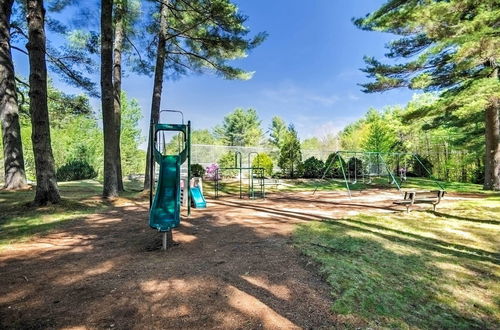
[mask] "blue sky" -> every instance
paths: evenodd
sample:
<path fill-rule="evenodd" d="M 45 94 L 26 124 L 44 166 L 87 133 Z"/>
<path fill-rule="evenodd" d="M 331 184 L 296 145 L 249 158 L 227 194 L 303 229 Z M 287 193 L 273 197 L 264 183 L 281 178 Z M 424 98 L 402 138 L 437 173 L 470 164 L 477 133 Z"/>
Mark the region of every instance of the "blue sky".
<path fill-rule="evenodd" d="M 372 0 L 335 1 L 331 0 L 298 1 L 293 0 L 237 0 L 237 4 L 242 12 L 250 17 L 246 24 L 255 32 L 268 31 L 269 37 L 263 44 L 251 52 L 247 58 L 236 60 L 233 64 L 256 73 L 250 81 L 227 81 L 213 75 L 192 75 L 176 81 L 166 80 L 162 100 L 162 108 L 181 109 L 186 119 L 190 119 L 195 129 L 211 128 L 221 122 L 223 117 L 237 107 L 256 109 L 262 119 L 264 129 L 268 128 L 272 117 L 276 115 L 283 117 L 286 122 L 294 124 L 302 138 L 335 133 L 347 124 L 362 116 L 370 107 L 381 108 L 386 105 L 404 104 L 413 96 L 409 90 L 399 90 L 378 94 L 363 94 L 357 84 L 367 80 L 359 69 L 363 67 L 363 55 L 373 55 L 380 58 L 385 53 L 384 44 L 392 39 L 390 35 L 359 30 L 351 22 L 351 17 L 360 17 L 380 6 L 384 1 Z M 142 107 L 144 117 L 140 125 L 146 137 L 148 127 L 152 85 L 152 78 L 127 74 L 124 79 L 123 88 L 129 96 L 137 99 Z M 16 54 L 15 59 L 19 73 L 27 76 L 27 62 Z M 66 87 L 54 77 L 57 86 L 75 94 L 75 89 Z M 164 121 L 177 121 L 178 117 L 173 114 Z M 100 105 L 99 100 L 92 100 L 97 110 Z"/>

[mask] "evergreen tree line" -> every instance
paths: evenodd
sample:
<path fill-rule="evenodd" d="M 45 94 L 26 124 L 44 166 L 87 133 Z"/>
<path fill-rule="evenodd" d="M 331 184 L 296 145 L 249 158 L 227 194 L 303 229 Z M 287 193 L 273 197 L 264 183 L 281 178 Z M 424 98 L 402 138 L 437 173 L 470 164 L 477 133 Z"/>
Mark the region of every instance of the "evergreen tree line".
<path fill-rule="evenodd" d="M 153 76 L 154 82 L 151 103 L 151 123 L 158 122 L 164 79 L 175 79 L 193 72 L 213 72 L 227 79 L 250 79 L 251 73 L 229 65 L 229 61 L 246 56 L 249 50 L 259 45 L 267 37 L 264 32 L 249 37 L 250 31 L 245 25 L 247 19 L 230 0 L 153 0 L 149 1 L 129 0 L 104 0 L 82 6 L 80 1 L 72 0 L 18 0 L 0 0 L 0 102 L 4 164 L 4 189 L 19 189 L 26 185 L 26 174 L 34 173 L 36 182 L 35 205 L 60 202 L 56 171 L 62 146 L 56 133 L 58 123 L 54 118 L 56 113 L 72 124 L 65 124 L 65 128 L 81 125 L 96 125 L 89 114 L 68 114 L 49 104 L 49 85 L 48 74 L 54 74 L 67 83 L 80 88 L 92 97 L 101 97 L 102 140 L 96 126 L 90 127 L 87 132 L 94 130 L 95 135 L 89 134 L 79 141 L 87 142 L 81 149 L 75 147 L 76 158 L 84 158 L 93 153 L 102 157 L 103 197 L 115 197 L 123 188 L 123 167 L 128 168 L 128 150 L 123 148 L 124 142 L 134 134 L 130 129 L 131 112 L 121 90 L 124 70 Z M 12 50 L 27 56 L 29 64 L 29 80 L 23 83 L 17 78 Z M 22 124 L 21 106 L 27 103 L 30 125 Z M 20 85 L 27 85 L 27 99 L 21 90 Z M 102 141 L 102 151 L 96 151 L 98 142 Z M 151 188 L 147 178 L 143 185 L 147 189 Z M 31 144 L 32 156 L 26 150 Z M 65 17 L 66 21 L 60 21 L 56 17 Z M 30 143 L 26 139 L 27 134 L 31 134 Z M 147 160 L 143 165 L 149 171 Z M 91 151 L 93 142 L 97 146 Z M 74 133 L 79 130 L 69 129 Z"/>

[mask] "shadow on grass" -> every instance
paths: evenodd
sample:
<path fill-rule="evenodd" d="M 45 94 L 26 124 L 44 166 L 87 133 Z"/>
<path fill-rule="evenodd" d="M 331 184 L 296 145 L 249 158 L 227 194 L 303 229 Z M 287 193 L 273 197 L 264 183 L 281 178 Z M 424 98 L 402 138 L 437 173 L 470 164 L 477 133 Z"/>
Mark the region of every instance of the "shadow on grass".
<path fill-rule="evenodd" d="M 437 251 L 441 253 L 450 253 L 456 256 L 475 259 L 476 258 L 481 258 L 477 260 L 494 262 L 496 264 L 500 264 L 500 254 L 487 251 L 463 245 L 423 236 L 371 223 L 363 221 L 351 219 L 344 219 L 340 220 L 343 221 L 368 227 L 379 230 L 391 232 L 410 237 L 416 240 L 411 240 L 377 232 L 364 228 L 348 226 L 350 229 L 355 228 L 361 231 L 365 231 L 375 235 L 378 235 L 391 240 L 399 242 L 397 243 L 414 244 L 426 249 Z M 347 226 L 346 224 L 338 222 L 334 220 L 329 220 L 326 222 L 341 226 Z"/>
<path fill-rule="evenodd" d="M 486 314 L 478 317 L 476 312 L 457 307 L 454 303 L 455 298 L 449 290 L 444 275 L 433 263 L 432 257 L 425 254 L 403 254 L 392 251 L 380 243 L 367 237 L 352 236 L 353 231 L 373 234 L 398 243 L 407 244 L 428 249 L 430 245 L 384 235 L 354 226 L 333 222 L 324 222 L 300 225 L 295 234 L 295 240 L 298 248 L 321 265 L 321 272 L 333 289 L 334 300 L 332 308 L 334 312 L 346 315 L 360 315 L 372 326 L 378 327 L 401 328 L 413 327 L 433 329 L 440 328 L 456 329 L 477 328 L 491 328 L 495 322 L 495 316 Z M 478 258 L 437 248 L 438 252 L 451 253 L 455 256 L 477 260 Z M 484 311 L 489 309 L 477 303 L 477 308 Z"/>
<path fill-rule="evenodd" d="M 436 211 L 432 213 L 436 215 L 437 216 L 455 220 L 466 221 L 481 223 L 488 224 L 500 225 L 500 219 L 498 220 L 493 220 L 495 219 L 490 220 L 486 219 L 480 219 L 468 217 L 464 217 L 456 215 L 449 214 Z"/>

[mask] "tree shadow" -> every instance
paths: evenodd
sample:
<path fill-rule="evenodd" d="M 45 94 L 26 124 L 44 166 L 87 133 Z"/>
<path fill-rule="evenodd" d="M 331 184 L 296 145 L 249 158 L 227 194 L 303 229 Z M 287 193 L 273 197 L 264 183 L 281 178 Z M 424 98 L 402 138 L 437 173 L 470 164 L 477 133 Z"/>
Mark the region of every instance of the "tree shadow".
<path fill-rule="evenodd" d="M 493 220 L 472 218 L 468 217 L 464 217 L 456 215 L 444 213 L 436 211 L 432 212 L 437 216 L 455 220 L 467 221 L 480 223 L 489 224 L 500 225 L 500 220 Z"/>

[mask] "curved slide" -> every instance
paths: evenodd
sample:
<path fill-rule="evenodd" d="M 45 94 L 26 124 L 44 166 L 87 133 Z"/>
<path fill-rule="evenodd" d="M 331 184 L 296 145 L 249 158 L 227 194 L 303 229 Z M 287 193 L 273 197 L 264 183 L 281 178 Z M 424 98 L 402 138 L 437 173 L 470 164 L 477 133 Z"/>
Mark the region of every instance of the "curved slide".
<path fill-rule="evenodd" d="M 193 204 L 195 208 L 206 208 L 206 201 L 201 191 L 200 187 L 196 186 L 192 187 L 191 186 L 190 191 L 191 195 Z"/>
<path fill-rule="evenodd" d="M 169 155 L 167 156 L 160 156 L 160 164 L 158 182 L 156 192 L 152 204 L 150 212 L 149 222 L 149 226 L 160 231 L 168 231 L 178 226 L 180 222 L 180 157 Z"/>

